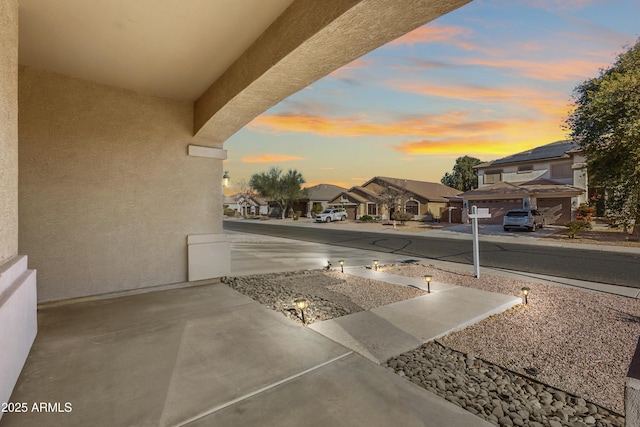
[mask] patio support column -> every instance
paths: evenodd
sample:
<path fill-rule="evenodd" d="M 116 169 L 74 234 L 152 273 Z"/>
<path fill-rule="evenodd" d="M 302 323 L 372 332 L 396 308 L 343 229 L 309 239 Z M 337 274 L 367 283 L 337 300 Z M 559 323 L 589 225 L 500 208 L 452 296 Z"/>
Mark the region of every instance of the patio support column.
<path fill-rule="evenodd" d="M 2 346 L 2 353 L 0 357 L 0 404 L 8 402 L 37 333 L 36 290 L 36 272 L 27 268 L 27 256 L 18 256 L 18 4 L 17 0 L 0 0 L 0 7 L 0 342 Z"/>

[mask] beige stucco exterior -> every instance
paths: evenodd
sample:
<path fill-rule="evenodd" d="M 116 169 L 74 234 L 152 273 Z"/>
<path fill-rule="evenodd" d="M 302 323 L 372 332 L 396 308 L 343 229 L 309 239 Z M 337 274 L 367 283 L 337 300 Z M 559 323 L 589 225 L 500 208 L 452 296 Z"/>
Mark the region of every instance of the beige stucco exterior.
<path fill-rule="evenodd" d="M 20 186 L 20 252 L 29 254 L 30 264 L 38 269 L 40 287 L 39 300 L 46 301 L 100 294 L 187 281 L 187 236 L 194 234 L 213 234 L 221 231 L 221 192 L 222 160 L 188 156 L 188 144 L 206 145 L 207 141 L 192 138 L 192 103 L 152 97 L 21 66 L 19 78 Z"/>
<path fill-rule="evenodd" d="M 18 90 L 17 74 L 18 56 L 18 5 L 17 0 L 0 0 L 0 7 L 0 265 L 17 255 L 18 251 L 18 106 L 17 94 Z"/>

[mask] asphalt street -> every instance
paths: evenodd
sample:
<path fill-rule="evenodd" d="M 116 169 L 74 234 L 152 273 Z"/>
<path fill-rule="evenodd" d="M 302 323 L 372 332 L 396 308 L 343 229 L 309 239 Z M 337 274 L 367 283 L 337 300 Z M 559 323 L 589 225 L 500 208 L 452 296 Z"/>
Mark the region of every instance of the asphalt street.
<path fill-rule="evenodd" d="M 579 249 L 535 244 L 482 241 L 481 237 L 480 242 L 480 262 L 482 266 L 581 280 L 626 286 L 640 289 L 640 253 L 624 253 Z M 298 240 L 395 254 L 404 256 L 425 258 L 465 264 L 473 264 L 472 247 L 470 240 L 450 239 L 441 237 L 390 234 L 375 232 L 329 229 L 325 227 L 303 227 L 272 225 L 267 222 L 251 221 L 224 221 L 224 229 L 248 233 L 260 234 Z"/>

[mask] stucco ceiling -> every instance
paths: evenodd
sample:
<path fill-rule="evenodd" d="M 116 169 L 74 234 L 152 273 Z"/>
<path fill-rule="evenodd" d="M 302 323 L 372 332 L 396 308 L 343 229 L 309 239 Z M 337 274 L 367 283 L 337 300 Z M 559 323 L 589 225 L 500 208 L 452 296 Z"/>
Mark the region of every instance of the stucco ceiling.
<path fill-rule="evenodd" d="M 70 76 L 123 88 L 146 94 L 184 100 L 195 100 L 243 53 L 294 0 L 35 0 L 19 0 L 19 64 L 47 70 Z"/>

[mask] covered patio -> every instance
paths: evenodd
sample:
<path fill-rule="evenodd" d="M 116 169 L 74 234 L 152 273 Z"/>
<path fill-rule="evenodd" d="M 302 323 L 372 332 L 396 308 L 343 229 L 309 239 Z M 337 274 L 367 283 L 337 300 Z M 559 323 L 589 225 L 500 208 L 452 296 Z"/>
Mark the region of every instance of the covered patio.
<path fill-rule="evenodd" d="M 102 355 L 82 346 L 90 340 L 110 340 L 118 335 L 119 310 L 109 311 L 105 307 L 126 309 L 126 298 L 79 306 L 88 316 L 58 320 L 36 310 L 39 303 L 119 297 L 188 286 L 205 279 L 214 283 L 229 273 L 230 243 L 222 231 L 222 182 L 225 140 L 266 109 L 350 61 L 468 2 L 464 0 L 386 0 L 315 1 L 289 0 L 225 2 L 87 2 L 79 0 L 0 0 L 0 350 L 0 402 L 8 402 L 35 338 L 37 353 L 60 352 L 70 355 L 64 368 L 73 371 L 73 354 L 80 352 L 99 365 Z M 126 338 L 113 352 L 123 371 L 113 372 L 116 381 L 131 379 L 133 370 L 125 368 L 138 356 L 157 368 L 163 365 L 156 352 L 131 355 Z M 75 391 L 81 399 L 108 396 L 95 391 L 110 385 L 88 374 Z M 159 400 L 141 402 L 153 394 L 154 382 L 134 382 L 135 405 L 161 405 Z M 151 332 L 158 325 L 131 329 L 135 339 L 154 341 L 168 338 Z M 170 416 L 169 411 L 149 411 L 149 418 L 135 421 L 145 425 Z M 47 366 L 36 375 L 54 377 L 64 370 L 62 366 Z M 49 347 L 49 337 L 65 330 L 66 338 Z M 114 415 L 108 398 L 93 402 Z M 67 401 L 57 393 L 42 398 Z M 234 305 L 224 313 L 233 318 Z M 158 308 L 152 304 L 145 308 L 152 312 Z"/>

